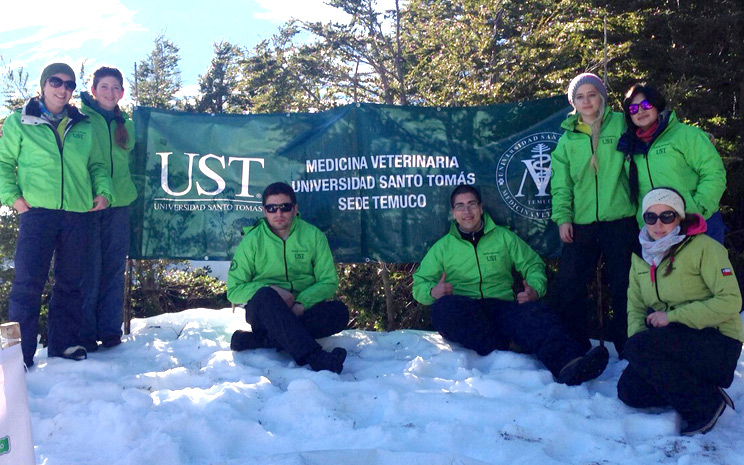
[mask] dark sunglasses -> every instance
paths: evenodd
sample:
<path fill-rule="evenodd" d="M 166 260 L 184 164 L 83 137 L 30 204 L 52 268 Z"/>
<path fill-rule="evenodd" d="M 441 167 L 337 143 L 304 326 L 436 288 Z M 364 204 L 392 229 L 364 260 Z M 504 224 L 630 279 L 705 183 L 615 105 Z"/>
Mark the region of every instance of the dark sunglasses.
<path fill-rule="evenodd" d="M 278 204 L 265 204 L 264 209 L 269 213 L 276 213 L 279 209 L 283 212 L 290 212 L 296 203 L 290 202 L 286 203 Z"/>
<path fill-rule="evenodd" d="M 658 214 L 651 212 L 647 212 L 643 214 L 643 218 L 644 222 L 648 225 L 652 225 L 656 223 L 660 219 L 663 224 L 670 224 L 674 222 L 678 214 L 674 211 L 669 210 Z"/>
<path fill-rule="evenodd" d="M 70 91 L 74 91 L 76 87 L 75 81 L 69 80 L 63 81 L 61 78 L 54 76 L 47 78 L 47 81 L 52 88 L 58 88 L 64 84 L 65 88 Z"/>
<path fill-rule="evenodd" d="M 630 115 L 634 115 L 638 113 L 640 108 L 647 110 L 654 108 L 652 104 L 647 100 L 643 100 L 640 104 L 630 104 L 628 107 L 628 111 Z"/>

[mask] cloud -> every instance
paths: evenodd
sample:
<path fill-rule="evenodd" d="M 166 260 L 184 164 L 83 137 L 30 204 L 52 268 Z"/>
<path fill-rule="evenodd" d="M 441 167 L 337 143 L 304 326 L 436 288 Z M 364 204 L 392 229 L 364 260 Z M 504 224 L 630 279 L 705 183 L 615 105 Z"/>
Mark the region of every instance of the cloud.
<path fill-rule="evenodd" d="M 0 53 L 5 54 L 7 49 L 12 53 L 14 66 L 22 66 L 35 61 L 48 62 L 53 60 L 60 61 L 69 55 L 69 50 L 76 50 L 89 41 L 95 42 L 101 47 L 105 47 L 120 39 L 128 32 L 146 31 L 146 29 L 134 21 L 135 12 L 118 2 L 109 2 L 97 0 L 78 0 L 72 8 L 56 2 L 54 8 L 43 7 L 39 8 L 29 7 L 32 11 L 10 16 L 14 19 L 0 22 Z"/>

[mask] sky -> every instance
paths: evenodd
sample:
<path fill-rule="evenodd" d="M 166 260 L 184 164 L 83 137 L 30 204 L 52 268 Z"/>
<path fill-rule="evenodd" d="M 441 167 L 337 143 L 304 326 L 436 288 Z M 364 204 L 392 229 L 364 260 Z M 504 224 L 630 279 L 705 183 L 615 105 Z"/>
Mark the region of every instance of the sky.
<path fill-rule="evenodd" d="M 617 399 L 616 383 L 627 362 L 618 360 L 612 349 L 608 369 L 596 380 L 574 387 L 558 384 L 533 356 L 504 351 L 483 356 L 445 341 L 436 333 L 412 330 L 377 332 L 349 330 L 319 341 L 326 348 L 343 347 L 349 352 L 342 373 L 316 372 L 295 364 L 286 353 L 266 349 L 232 352 L 228 345 L 234 329 L 249 329 L 243 311 L 195 309 L 132 321 L 132 333 L 117 347 L 92 353 L 82 362 L 46 357 L 46 349 L 39 347 L 33 368 L 25 375 L 37 464 L 50 465 L 401 465 L 559 465 L 681 465 L 744 465 L 744 421 L 741 413 L 726 409 L 711 433 L 680 438 L 678 414 L 669 409 L 633 409 Z M 733 385 L 727 390 L 740 410 L 744 403 L 744 356 L 739 360 Z M 20 345 L 12 361 L 21 366 Z M 14 381 L 24 381 L 22 367 Z"/>
<path fill-rule="evenodd" d="M 141 61 L 152 51 L 155 37 L 161 32 L 180 48 L 180 65 L 185 95 L 192 95 L 198 87 L 198 76 L 206 73 L 213 55 L 213 43 L 225 41 L 249 48 L 276 33 L 281 25 L 292 17 L 310 21 L 343 21 L 346 16 L 342 11 L 328 6 L 320 0 L 215 0 L 204 2 L 173 0 L 78 0 L 71 2 L 40 0 L 29 2 L 10 0 L 3 4 L 0 25 L 0 54 L 5 64 L 17 68 L 23 66 L 28 73 L 31 93 L 37 92 L 40 73 L 47 64 L 58 61 L 67 62 L 77 71 L 84 62 L 87 75 L 102 65 L 114 66 L 122 70 L 127 78 L 131 77 L 135 62 Z M 394 4 L 394 0 L 379 0 L 378 7 Z"/>

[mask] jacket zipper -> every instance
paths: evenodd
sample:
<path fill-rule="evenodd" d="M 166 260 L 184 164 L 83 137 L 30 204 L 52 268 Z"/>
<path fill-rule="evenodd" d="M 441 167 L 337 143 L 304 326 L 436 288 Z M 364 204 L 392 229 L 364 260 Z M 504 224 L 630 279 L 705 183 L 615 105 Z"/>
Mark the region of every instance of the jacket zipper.
<path fill-rule="evenodd" d="M 59 210 L 63 209 L 64 199 L 64 167 L 63 148 L 62 141 L 56 128 L 53 127 L 51 123 L 45 121 L 44 124 L 46 124 L 53 133 L 58 147 L 60 157 L 61 171 L 60 201 Z M 69 130 L 70 123 L 69 121 L 67 127 L 65 130 L 64 135 L 66 136 L 68 130 Z"/>
<path fill-rule="evenodd" d="M 111 130 L 110 123 L 108 124 L 109 138 L 109 146 L 110 144 L 109 151 L 111 167 L 111 173 L 110 175 L 113 180 L 114 170 L 113 149 L 112 135 Z"/>
<path fill-rule="evenodd" d="M 650 166 L 648 156 L 648 154 L 645 154 L 644 156 L 646 163 L 647 167 L 647 171 L 652 190 L 654 187 L 652 176 L 650 170 Z"/>
<path fill-rule="evenodd" d="M 293 291 L 293 283 L 289 280 L 288 265 L 286 251 L 286 241 L 282 240 L 283 246 L 284 265 L 285 267 L 285 276 L 286 280 L 290 286 L 290 292 Z"/>
<path fill-rule="evenodd" d="M 656 268 L 656 273 L 654 277 L 654 281 L 653 281 L 656 294 L 657 298 L 660 302 L 665 304 L 665 311 L 669 311 L 669 304 L 664 300 L 660 297 L 658 285 L 660 274 L 659 276 L 659 271 L 661 267 L 665 260 L 670 258 L 667 256 L 662 259 L 660 263 Z M 685 240 L 681 242 L 679 246 L 675 251 L 678 252 L 690 241 L 692 236 L 688 236 Z"/>
<path fill-rule="evenodd" d="M 483 281 L 482 272 L 481 270 L 479 258 L 477 252 L 477 244 L 474 244 L 474 251 L 478 270 L 479 274 L 479 290 L 482 300 L 484 296 L 482 288 Z"/>
<path fill-rule="evenodd" d="M 595 213 L 596 221 L 599 222 L 599 203 L 598 176 L 598 172 L 596 169 L 594 173 L 595 185 Z M 592 154 L 592 158 L 596 154 L 590 137 L 590 146 Z M 590 161 L 590 168 L 591 166 L 591 159 Z M 598 160 L 597 163 L 598 165 Z"/>

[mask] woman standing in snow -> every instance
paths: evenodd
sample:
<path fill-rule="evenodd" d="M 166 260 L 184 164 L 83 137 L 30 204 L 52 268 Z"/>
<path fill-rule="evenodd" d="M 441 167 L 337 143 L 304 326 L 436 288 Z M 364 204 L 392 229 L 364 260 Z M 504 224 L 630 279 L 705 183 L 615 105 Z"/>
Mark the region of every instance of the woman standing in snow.
<path fill-rule="evenodd" d="M 616 149 L 618 139 L 626 129 L 622 113 L 611 111 L 606 104 L 606 89 L 600 78 L 590 73 L 583 73 L 573 79 L 568 89 L 568 100 L 575 109 L 561 125 L 565 130 L 552 154 L 552 219 L 558 226 L 563 245 L 557 279 L 556 300 L 563 322 L 570 334 L 588 350 L 590 346 L 588 335 L 588 308 L 586 287 L 596 271 L 601 254 L 604 259 L 612 297 L 613 320 L 610 329 L 610 337 L 620 355 L 627 337 L 626 304 L 630 257 L 637 244 L 638 229 L 634 216 L 637 208 L 630 198 L 628 181 L 623 154 Z"/>
<path fill-rule="evenodd" d="M 653 85 L 638 83 L 629 89 L 623 102 L 623 108 L 628 129 L 619 140 L 618 150 L 626 154 L 630 164 L 629 175 L 631 194 L 640 199 L 653 188 L 659 186 L 673 187 L 681 193 L 690 212 L 700 214 L 707 222 L 707 234 L 723 244 L 725 227 L 718 205 L 726 187 L 726 172 L 721 158 L 707 134 L 698 128 L 681 123 L 677 118 L 675 112 L 668 110 L 665 97 Z M 637 213 L 637 221 L 642 224 L 640 208 Z"/>
<path fill-rule="evenodd" d="M 87 117 L 68 103 L 76 86 L 75 74 L 69 64 L 53 63 L 44 68 L 40 78 L 41 96 L 30 99 L 23 108 L 15 111 L 5 120 L 0 145 L 0 199 L 3 204 L 13 207 L 19 214 L 19 233 L 14 261 L 15 275 L 9 301 L 9 319 L 21 323 L 22 349 L 26 366 L 31 368 L 36 349 L 41 298 L 54 254 L 54 284 L 48 318 L 48 356 L 80 360 L 88 357 L 85 348 L 80 345 L 79 330 L 82 318 L 82 295 L 81 282 L 86 244 L 85 230 L 86 212 L 106 209 L 113 197 L 109 179 L 105 167 L 96 155 L 91 127 Z"/>
<path fill-rule="evenodd" d="M 130 174 L 129 163 L 134 143 L 134 129 L 131 119 L 117 106 L 124 93 L 122 73 L 117 68 L 102 67 L 94 72 L 91 93 L 81 92 L 82 109 L 92 123 L 95 141 L 103 159 L 107 172 L 111 176 L 115 199 L 109 209 L 88 214 L 91 228 L 85 277 L 83 310 L 85 318 L 81 333 L 83 344 L 89 352 L 97 350 L 99 340 L 106 349 L 120 344 L 123 318 L 125 264 L 130 241 L 129 206 L 138 196 Z"/>
<path fill-rule="evenodd" d="M 647 193 L 642 202 L 642 214 L 645 225 L 639 236 L 643 256 L 633 255 L 628 294 L 628 313 L 629 337 L 624 354 L 629 363 L 618 382 L 618 397 L 632 407 L 645 408 L 671 405 L 683 419 L 682 435 L 705 433 L 713 427 L 727 405 L 733 408 L 733 403 L 723 389 L 731 385 L 744 338 L 740 313 L 742 300 L 739 288 L 726 248 L 704 234 L 707 224 L 700 214 L 686 212 L 684 197 L 672 188 L 656 188 Z"/>

